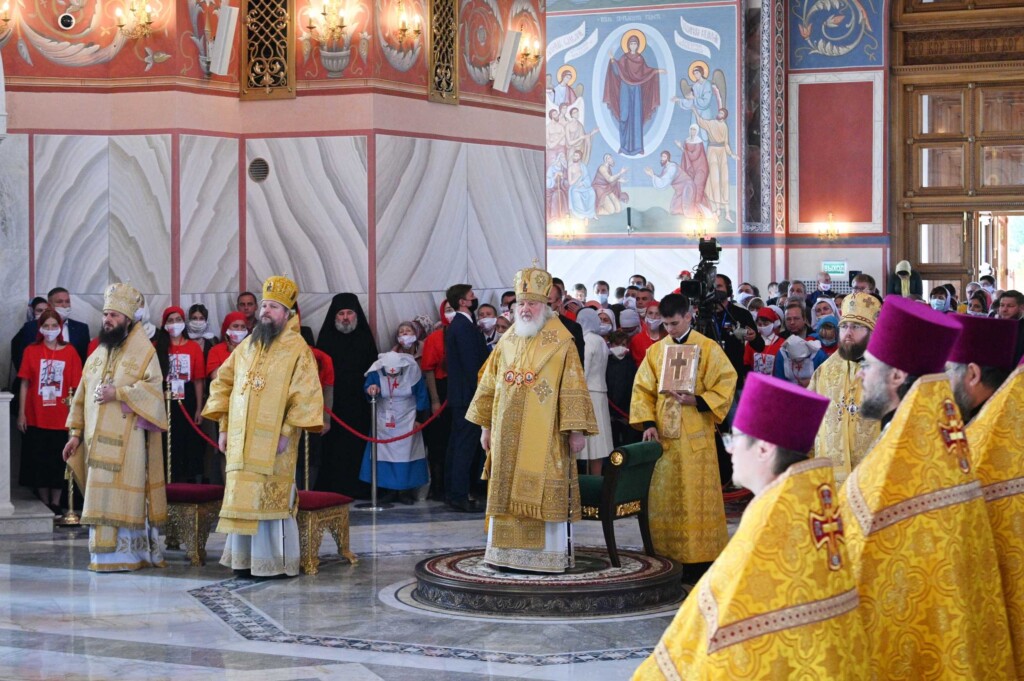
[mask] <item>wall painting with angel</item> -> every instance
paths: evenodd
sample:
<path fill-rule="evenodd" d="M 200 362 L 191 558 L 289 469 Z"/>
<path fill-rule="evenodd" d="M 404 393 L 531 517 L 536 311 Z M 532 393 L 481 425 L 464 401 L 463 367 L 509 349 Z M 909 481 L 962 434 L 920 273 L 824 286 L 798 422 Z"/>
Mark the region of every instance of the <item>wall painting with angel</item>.
<path fill-rule="evenodd" d="M 737 2 L 689 6 L 684 4 L 609 9 L 598 13 L 582 11 L 549 12 L 547 16 L 546 133 L 546 208 L 550 234 L 559 234 L 567 220 L 587 234 L 622 233 L 626 225 L 626 209 L 630 209 L 632 226 L 646 233 L 678 233 L 697 223 L 708 232 L 736 233 L 743 217 L 739 208 L 743 182 L 740 159 L 741 89 L 739 62 L 740 11 Z"/>

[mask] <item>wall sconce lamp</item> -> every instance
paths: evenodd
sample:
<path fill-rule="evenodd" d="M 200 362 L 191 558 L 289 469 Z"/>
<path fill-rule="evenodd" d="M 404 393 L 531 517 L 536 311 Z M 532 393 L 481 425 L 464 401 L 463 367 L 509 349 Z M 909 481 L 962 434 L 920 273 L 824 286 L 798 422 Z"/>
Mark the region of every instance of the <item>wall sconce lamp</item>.
<path fill-rule="evenodd" d="M 325 0 L 320 13 L 321 20 L 315 21 L 311 13 L 307 26 L 312 38 L 321 43 L 327 42 L 332 44 L 337 43 L 339 39 L 345 39 L 348 26 L 345 22 L 345 12 L 340 3 Z"/>
<path fill-rule="evenodd" d="M 415 15 L 412 20 L 412 27 L 410 28 L 408 18 L 405 11 L 403 2 L 399 0 L 397 7 L 398 15 L 398 26 L 395 32 L 400 44 L 404 44 L 407 37 L 411 32 L 414 40 L 420 36 L 422 31 L 420 15 Z"/>
<path fill-rule="evenodd" d="M 532 44 L 524 44 L 522 49 L 519 54 L 519 61 L 522 67 L 531 67 L 539 61 L 542 55 L 540 48 L 539 41 L 535 39 Z M 524 34 L 524 25 L 520 24 L 519 34 Z"/>
<path fill-rule="evenodd" d="M 557 221 L 552 224 L 552 234 L 555 238 L 568 243 L 575 241 L 577 235 L 583 232 L 583 224 L 581 220 L 571 217 Z"/>
<path fill-rule="evenodd" d="M 686 221 L 684 224 L 684 233 L 691 238 L 698 240 L 708 237 L 710 230 L 708 218 L 701 217 L 696 219 Z"/>
<path fill-rule="evenodd" d="M 823 224 L 819 226 L 819 237 L 826 239 L 831 242 L 837 240 L 839 234 L 839 230 L 834 220 L 833 212 L 829 211 L 827 219 L 827 224 Z"/>
<path fill-rule="evenodd" d="M 126 20 L 125 14 L 120 6 L 115 11 L 116 23 L 121 33 L 127 38 L 131 40 L 148 37 L 152 33 L 153 13 L 151 6 L 147 4 L 141 7 L 133 0 L 128 7 L 130 18 Z"/>
<path fill-rule="evenodd" d="M 11 19 L 10 10 L 10 6 L 9 2 L 4 2 L 0 8 L 0 21 L 4 24 L 3 28 L 6 29 Z"/>

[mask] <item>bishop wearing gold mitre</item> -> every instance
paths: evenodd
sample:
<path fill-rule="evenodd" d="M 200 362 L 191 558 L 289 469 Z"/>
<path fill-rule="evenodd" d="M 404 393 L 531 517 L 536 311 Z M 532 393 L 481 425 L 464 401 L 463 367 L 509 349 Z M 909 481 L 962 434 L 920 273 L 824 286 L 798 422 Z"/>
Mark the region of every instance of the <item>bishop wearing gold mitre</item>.
<path fill-rule="evenodd" d="M 879 421 L 862 418 L 859 411 L 863 390 L 858 375 L 860 364 L 874 328 L 881 305 L 879 299 L 869 293 L 855 292 L 845 297 L 842 306 L 837 351 L 816 369 L 807 388 L 830 399 L 830 406 L 816 438 L 813 453 L 815 457 L 827 457 L 832 459 L 837 486 L 841 486 L 851 472 L 867 454 L 880 431 Z"/>
<path fill-rule="evenodd" d="M 1024 417 L 1024 366 L 1014 366 L 1018 321 L 958 315 L 964 330 L 946 365 L 961 413 L 973 415 L 966 428 L 972 465 L 981 484 L 995 543 L 1012 640 L 1017 678 L 1024 679 Z"/>
<path fill-rule="evenodd" d="M 296 497 L 294 478 L 301 431 L 319 432 L 323 426 L 323 401 L 316 363 L 306 342 L 301 337 L 295 307 L 299 291 L 295 282 L 276 275 L 265 280 L 254 332 L 237 346 L 217 372 L 202 416 L 220 421 L 220 447 L 226 454 L 227 483 L 217 531 L 229 534 L 220 564 L 257 576 L 298 575 L 300 561 L 298 528 L 294 517 Z"/>
<path fill-rule="evenodd" d="M 945 315 L 908 299 L 890 296 L 883 306 L 864 358 L 862 417 L 882 420 L 882 434 L 868 455 L 852 473 L 840 493 L 840 511 L 846 522 L 846 539 L 862 603 L 858 609 L 870 640 L 864 657 L 870 661 L 871 679 L 1014 679 L 1010 637 L 995 545 L 982 490 L 949 380 L 942 371 L 962 328 L 955 315 Z"/>
<path fill-rule="evenodd" d="M 839 514 L 831 464 L 828 460 L 807 458 L 819 425 L 829 406 L 827 399 L 788 382 L 758 374 L 749 375 L 735 416 L 730 445 L 735 481 L 755 493 L 731 541 L 689 595 L 655 649 L 632 677 L 638 681 L 693 679 L 731 681 L 742 680 L 828 679 L 834 681 L 859 681 L 867 679 L 866 634 L 856 611 L 859 596 L 844 544 L 844 520 Z"/>
<path fill-rule="evenodd" d="M 547 303 L 553 280 L 548 272 L 533 267 L 518 272 L 513 283 L 516 295 L 515 322 L 497 344 L 481 370 L 477 388 L 465 419 L 482 427 L 481 443 L 487 454 L 483 477 L 489 480 L 486 512 L 488 532 L 484 561 L 495 567 L 556 574 L 574 566 L 574 551 L 571 541 L 571 523 L 582 518 L 575 454 L 584 448 L 586 435 L 598 432 L 593 406 L 573 337 Z"/>
<path fill-rule="evenodd" d="M 82 525 L 89 525 L 90 570 L 102 572 L 134 570 L 150 566 L 164 567 L 157 528 L 167 517 L 160 431 L 167 428 L 167 414 L 163 397 L 163 380 L 155 348 L 134 316 L 142 303 L 142 295 L 129 284 L 114 283 L 104 291 L 103 322 L 96 349 L 87 359 L 80 384 L 72 400 L 67 423 L 70 439 L 63 453 L 84 492 Z"/>
<path fill-rule="evenodd" d="M 649 524 L 655 551 L 685 564 L 684 579 L 695 581 L 726 545 L 728 538 L 715 438 L 716 425 L 724 420 L 731 407 L 738 376 L 723 349 L 712 340 L 691 329 L 692 314 L 687 298 L 679 294 L 668 294 L 661 301 L 659 306 L 667 336 L 650 347 L 635 377 L 631 401 L 630 424 L 644 430 L 643 439 L 660 441 L 664 452 L 655 467 L 649 494 Z M 660 391 L 659 383 L 668 346 L 691 343 L 700 349 L 694 394 Z"/>

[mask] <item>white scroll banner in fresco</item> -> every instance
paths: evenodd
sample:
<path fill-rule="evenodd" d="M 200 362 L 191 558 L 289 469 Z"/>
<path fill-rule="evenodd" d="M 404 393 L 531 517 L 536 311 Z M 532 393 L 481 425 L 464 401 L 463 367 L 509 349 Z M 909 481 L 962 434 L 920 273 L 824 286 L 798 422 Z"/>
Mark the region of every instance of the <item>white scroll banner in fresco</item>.
<path fill-rule="evenodd" d="M 702 55 L 710 59 L 711 55 L 709 48 L 707 46 L 693 42 L 682 37 L 678 32 L 674 32 L 674 37 L 676 45 L 683 50 Z"/>
<path fill-rule="evenodd" d="M 596 47 L 598 40 L 598 29 L 594 29 L 588 38 L 582 43 L 574 47 L 567 52 L 564 58 L 564 63 L 568 63 L 575 59 L 580 58 Z"/>
<path fill-rule="evenodd" d="M 550 62 L 555 55 L 580 43 L 586 37 L 586 24 L 584 21 L 577 29 L 569 33 L 554 39 L 548 44 L 545 57 Z"/>
<path fill-rule="evenodd" d="M 680 17 L 680 27 L 683 35 L 693 39 L 707 42 L 713 44 L 717 51 L 720 49 L 721 41 L 721 37 L 719 33 L 713 29 L 688 23 L 684 18 Z M 677 45 L 679 40 L 677 36 Z"/>

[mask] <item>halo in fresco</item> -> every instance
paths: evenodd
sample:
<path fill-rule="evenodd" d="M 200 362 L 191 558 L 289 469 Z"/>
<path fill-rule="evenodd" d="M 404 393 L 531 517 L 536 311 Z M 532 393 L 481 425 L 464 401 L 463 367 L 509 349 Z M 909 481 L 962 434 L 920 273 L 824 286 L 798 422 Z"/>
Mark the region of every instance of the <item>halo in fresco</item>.
<path fill-rule="evenodd" d="M 627 52 L 629 39 L 633 37 L 637 38 L 639 42 L 638 53 L 643 53 L 646 48 L 646 37 L 643 31 L 635 29 L 631 30 L 628 30 L 623 34 L 620 45 L 623 52 Z"/>
<path fill-rule="evenodd" d="M 616 136 L 619 126 L 602 100 L 605 88 L 607 52 L 614 49 L 616 56 L 622 54 L 622 46 L 627 45 L 627 33 L 640 32 L 640 45 L 639 49 L 650 67 L 663 69 L 667 72 L 660 77 L 661 103 L 651 121 L 645 128 L 643 136 L 645 153 L 627 158 L 641 158 L 659 154 L 662 150 L 660 145 L 669 128 L 675 107 L 669 101 L 673 95 L 676 81 L 675 65 L 670 48 L 659 30 L 647 24 L 626 23 L 611 31 L 602 42 L 598 51 L 598 66 L 593 69 L 593 79 L 589 105 L 594 113 L 602 137 L 612 150 L 619 149 L 620 141 Z"/>
<path fill-rule="evenodd" d="M 561 82 L 565 73 L 569 73 L 571 77 L 568 85 L 575 85 L 577 78 L 577 71 L 572 65 L 564 65 L 557 71 L 557 82 Z"/>

